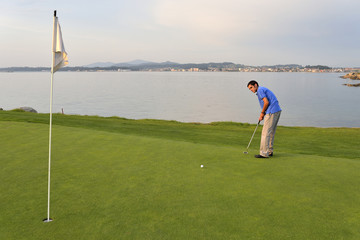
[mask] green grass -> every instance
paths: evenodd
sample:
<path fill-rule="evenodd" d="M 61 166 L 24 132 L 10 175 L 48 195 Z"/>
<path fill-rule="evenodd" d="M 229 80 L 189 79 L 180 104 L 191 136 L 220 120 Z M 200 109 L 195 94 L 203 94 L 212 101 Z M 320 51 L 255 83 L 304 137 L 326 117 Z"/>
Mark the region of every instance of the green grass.
<path fill-rule="evenodd" d="M 51 216 L 55 221 L 43 224 L 47 207 L 48 115 L 1 111 L 0 116 L 1 144 L 0 159 L 0 239 L 360 239 L 360 170 L 359 129 L 338 128 L 300 128 L 279 126 L 275 142 L 276 148 L 275 156 L 270 159 L 255 159 L 252 155 L 257 154 L 261 127 L 254 139 L 248 155 L 243 154 L 256 125 L 232 123 L 194 124 L 153 120 L 133 120 L 84 116 L 54 115 L 52 154 L 52 177 Z"/>

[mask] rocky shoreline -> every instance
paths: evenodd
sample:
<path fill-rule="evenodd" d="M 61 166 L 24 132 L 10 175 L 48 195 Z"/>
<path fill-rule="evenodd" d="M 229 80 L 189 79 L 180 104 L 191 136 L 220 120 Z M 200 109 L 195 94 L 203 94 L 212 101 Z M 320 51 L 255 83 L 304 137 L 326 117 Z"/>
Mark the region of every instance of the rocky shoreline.
<path fill-rule="evenodd" d="M 360 73 L 350 72 L 352 73 L 349 73 L 344 76 L 341 77 L 343 78 L 349 78 L 353 80 L 360 80 Z"/>
<path fill-rule="evenodd" d="M 346 74 L 346 75 L 341 77 L 341 78 L 355 80 L 360 80 L 360 73 L 351 72 L 351 73 Z M 360 83 L 353 83 L 355 84 L 349 83 L 345 83 L 347 84 L 342 84 L 349 87 L 360 87 Z"/>
<path fill-rule="evenodd" d="M 34 108 L 30 107 L 21 107 L 17 108 L 10 111 L 24 112 L 27 112 L 38 113 Z M 0 111 L 4 111 L 4 109 L 2 108 L 0 108 Z"/>

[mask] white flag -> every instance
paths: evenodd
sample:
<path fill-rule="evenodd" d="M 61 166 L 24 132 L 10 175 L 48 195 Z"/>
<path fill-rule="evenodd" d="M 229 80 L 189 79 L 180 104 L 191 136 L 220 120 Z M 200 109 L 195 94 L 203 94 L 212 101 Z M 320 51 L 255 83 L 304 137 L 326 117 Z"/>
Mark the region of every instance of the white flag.
<path fill-rule="evenodd" d="M 60 25 L 57 17 L 55 17 L 53 35 L 53 45 L 54 59 L 53 72 L 55 72 L 58 70 L 62 67 L 68 65 L 68 59 L 67 54 L 65 50 L 64 45 L 62 38 L 62 35 Z"/>

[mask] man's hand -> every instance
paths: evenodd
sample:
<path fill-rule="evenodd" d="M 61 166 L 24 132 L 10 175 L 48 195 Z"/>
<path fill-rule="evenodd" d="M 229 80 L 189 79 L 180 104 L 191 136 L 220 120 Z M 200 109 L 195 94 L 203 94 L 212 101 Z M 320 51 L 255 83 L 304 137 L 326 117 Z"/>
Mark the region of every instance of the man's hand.
<path fill-rule="evenodd" d="M 261 112 L 263 113 L 260 114 L 259 121 L 262 121 L 264 119 L 265 113 Z"/>
<path fill-rule="evenodd" d="M 265 113 L 269 105 L 269 102 L 267 98 L 265 97 L 262 99 L 264 103 L 262 111 L 259 118 L 259 121 L 262 121 L 264 119 Z"/>

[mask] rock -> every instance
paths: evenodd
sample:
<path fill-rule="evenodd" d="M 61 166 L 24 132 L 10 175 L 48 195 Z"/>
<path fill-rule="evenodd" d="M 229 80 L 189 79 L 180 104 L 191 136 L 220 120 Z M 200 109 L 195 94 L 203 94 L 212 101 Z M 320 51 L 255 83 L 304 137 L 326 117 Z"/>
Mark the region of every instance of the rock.
<path fill-rule="evenodd" d="M 360 73 L 350 72 L 352 73 L 349 73 L 344 76 L 341 77 L 343 78 L 349 78 L 353 80 L 360 80 Z"/>
<path fill-rule="evenodd" d="M 356 84 L 342 84 L 349 87 L 360 87 L 360 83 Z"/>
<path fill-rule="evenodd" d="M 34 109 L 30 107 L 21 107 L 18 109 L 24 110 L 26 112 L 31 112 L 36 113 L 38 112 Z"/>

